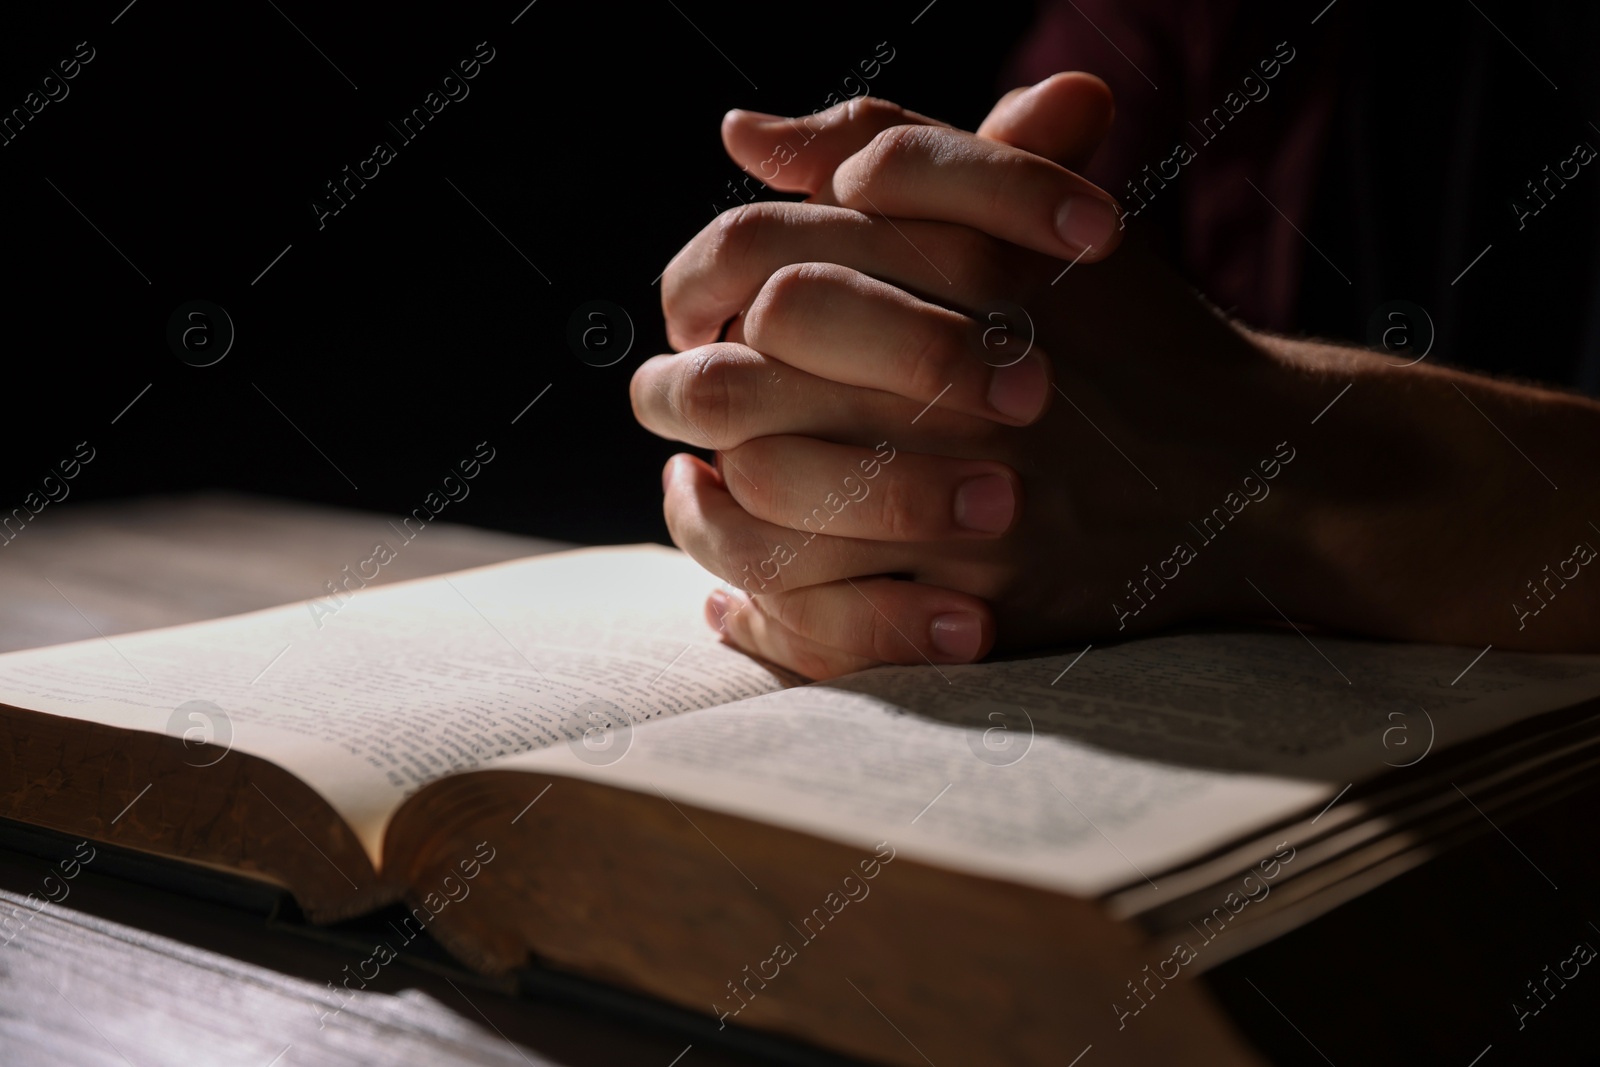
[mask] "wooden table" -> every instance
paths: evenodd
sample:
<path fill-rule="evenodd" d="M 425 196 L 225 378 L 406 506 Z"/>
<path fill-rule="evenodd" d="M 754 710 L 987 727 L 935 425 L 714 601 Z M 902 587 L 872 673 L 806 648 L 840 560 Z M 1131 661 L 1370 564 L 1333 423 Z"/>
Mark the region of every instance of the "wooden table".
<path fill-rule="evenodd" d="M 467 981 L 397 962 L 325 1027 L 326 986 L 362 954 L 267 923 L 264 916 L 102 874 L 99 862 L 72 881 L 68 900 L 47 906 L 0 948 L 0 1067 L 43 1065 L 300 1067 L 366 1064 L 611 1065 L 703 1067 L 774 1062 L 543 996 L 515 998 Z M 1505 825 L 1281 938 L 1229 962 L 1203 978 L 1228 1014 L 1275 1063 L 1451 1065 L 1595 1062 L 1600 975 L 1589 968 L 1521 1028 L 1509 1006 L 1544 964 L 1561 959 L 1593 923 L 1590 943 L 1600 947 L 1600 856 L 1591 841 L 1600 819 L 1600 789 L 1590 789 L 1530 818 Z M 207 496 L 48 508 L 0 553 L 0 651 L 213 617 L 316 596 L 327 579 L 387 534 L 386 517 L 247 497 Z M 566 547 L 551 542 L 435 523 L 382 571 L 380 582 L 422 576 Z M 39 890 L 49 865 L 26 853 L 0 848 L 0 914 Z M 1079 1067 L 1124 1063 L 1114 1048 L 1096 1048 Z"/>
<path fill-rule="evenodd" d="M 318 1017 L 330 1009 L 326 986 L 360 955 L 286 932 L 255 914 L 84 870 L 71 884 L 70 897 L 35 914 L 21 905 L 49 871 L 44 860 L 0 849 L 0 909 L 34 916 L 0 950 L 0 1065 L 66 1064 L 147 1067 L 187 1064 L 294 1067 L 370 1064 L 603 1065 L 702 1067 L 760 1062 L 690 1042 L 678 1034 L 547 1001 L 514 998 L 412 967 L 396 966 L 323 1027 Z M 367 557 L 373 541 L 386 535 L 385 517 L 247 497 L 205 496 L 49 508 L 0 553 L 0 650 L 11 650 L 214 617 L 316 596 L 343 564 Z M 571 546 L 436 522 L 382 571 L 381 582 L 418 577 Z"/>

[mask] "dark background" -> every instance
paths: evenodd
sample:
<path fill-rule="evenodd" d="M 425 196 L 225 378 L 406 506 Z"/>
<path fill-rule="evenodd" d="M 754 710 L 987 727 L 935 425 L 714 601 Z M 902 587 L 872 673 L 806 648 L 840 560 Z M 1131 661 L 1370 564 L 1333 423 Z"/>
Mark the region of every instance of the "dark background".
<path fill-rule="evenodd" d="M 0 152 L 10 423 L 0 463 L 0 514 L 8 514 L 85 440 L 96 457 L 69 486 L 74 500 L 210 488 L 242 489 L 397 515 L 412 511 L 484 440 L 496 458 L 441 518 L 582 542 L 664 541 L 657 473 L 674 448 L 634 424 L 626 395 L 632 369 L 665 347 L 655 280 L 674 251 L 736 198 L 718 127 L 728 107 L 805 115 L 851 93 L 860 62 L 893 49 L 869 90 L 970 129 L 1013 78 L 1000 73 L 1036 15 L 1032 2 L 921 0 L 812 11 L 706 0 L 605 4 L 569 0 L 342 11 L 257 0 L 224 8 L 156 0 L 8 11 L 0 46 L 0 116 L 87 40 L 96 57 Z M 1250 2 L 1052 3 L 1078 40 L 1099 47 L 1083 7 L 1128 42 L 1141 20 L 1155 60 L 1173 66 L 1200 24 L 1226 26 L 1216 78 L 1230 87 L 1267 40 L 1296 41 L 1296 79 L 1338 73 L 1341 100 L 1310 218 L 1295 329 L 1362 343 L 1380 309 L 1399 299 L 1424 307 L 1439 333 L 1431 359 L 1600 391 L 1600 166 L 1589 167 L 1520 230 L 1510 200 L 1583 136 L 1600 147 L 1600 10 L 1542 0 L 1484 5 Z M 168 318 L 191 299 L 221 305 L 237 329 L 232 350 L 212 367 L 186 365 L 167 343 Z M 637 334 L 626 357 L 606 368 L 582 363 L 567 337 L 575 311 L 594 299 L 622 308 Z M 390 129 L 486 40 L 495 58 L 408 144 Z M 398 156 L 320 227 L 311 203 L 383 140 Z M 1220 85 L 1167 83 L 1149 126 L 1206 113 Z M 1122 88 L 1140 84 L 1132 67 L 1113 57 L 1097 72 Z M 1261 124 L 1287 99 L 1282 92 L 1238 121 Z M 1464 285 L 1450 281 L 1491 241 Z M 1164 218 L 1169 245 L 1183 221 Z M 1119 194 L 1119 175 L 1096 175 Z"/>
<path fill-rule="evenodd" d="M 84 39 L 96 50 L 61 102 L 47 105 L 1 153 L 12 423 L 0 468 L 0 508 L 10 509 L 86 438 L 97 456 L 71 484 L 72 500 L 223 486 L 403 515 L 485 439 L 497 457 L 440 518 L 580 541 L 664 540 L 658 471 L 675 448 L 637 428 L 626 395 L 632 369 L 666 348 L 655 279 L 678 248 L 733 200 L 726 183 L 742 175 L 720 149 L 720 116 L 735 105 L 784 114 L 816 111 L 885 40 L 895 53 L 871 88 L 971 128 L 993 103 L 997 67 L 1030 18 L 1029 5 L 940 0 L 912 25 L 927 0 L 864 6 L 830 29 L 804 16 L 786 25 L 751 5 L 694 1 L 617 5 L 540 0 L 511 24 L 527 0 L 455 10 L 443 5 L 386 7 L 381 13 L 261 0 L 223 7 L 158 0 L 122 1 L 8 13 L 0 48 L 0 111 L 8 111 Z M 229 355 L 209 368 L 185 365 L 166 344 L 168 316 L 194 298 L 226 308 L 238 335 Z M 638 333 L 628 357 L 605 369 L 581 363 L 565 338 L 573 311 L 594 298 L 625 308 Z M 496 51 L 461 101 L 448 104 L 409 145 L 389 129 L 483 40 Z M 319 230 L 311 202 L 384 139 L 398 156 Z M 549 384 L 538 404 L 510 423 Z"/>
<path fill-rule="evenodd" d="M 657 472 L 674 449 L 634 425 L 626 396 L 632 368 L 665 347 L 654 280 L 672 254 L 732 199 L 717 127 L 730 106 L 794 115 L 816 111 L 884 41 L 895 52 L 870 89 L 969 129 L 989 110 L 1008 51 L 1030 24 L 1032 4 L 928 0 L 803 10 L 697 0 L 608 5 L 567 0 L 340 12 L 294 0 L 219 6 L 158 0 L 7 10 L 0 39 L 0 115 L 86 40 L 97 55 L 0 155 L 9 421 L 0 460 L 0 513 L 8 513 L 84 440 L 96 457 L 71 484 L 71 500 L 225 487 L 403 515 L 486 440 L 497 456 L 442 518 L 577 541 L 664 540 Z M 1600 174 L 1587 174 L 1522 233 L 1505 203 L 1520 182 L 1569 152 L 1573 129 L 1599 119 L 1593 55 L 1595 14 L 1545 3 L 1486 4 L 1499 30 L 1470 5 L 1383 7 L 1339 0 L 1327 41 L 1343 40 L 1365 107 L 1344 110 L 1333 172 L 1381 174 L 1379 203 L 1321 199 L 1311 236 L 1363 286 L 1357 296 L 1309 256 L 1303 327 L 1358 339 L 1377 300 L 1414 299 L 1435 310 L 1465 363 L 1564 381 L 1596 337 L 1593 260 Z M 1245 981 L 1247 972 L 1341 1064 L 1429 1046 L 1463 1065 L 1493 1038 L 1495 1063 L 1533 1052 L 1593 1059 L 1585 1018 L 1597 994 L 1582 988 L 1523 1035 L 1505 1005 L 1593 916 L 1595 874 L 1562 868 L 1559 834 L 1539 853 L 1566 888 L 1558 910 L 1497 838 L 1221 970 L 1210 984 L 1277 1062 L 1322 1062 Z M 231 352 L 211 367 L 188 366 L 167 345 L 167 322 L 178 305 L 201 298 L 226 308 L 238 332 Z M 623 307 L 638 332 L 628 357 L 603 369 L 582 363 L 567 341 L 568 319 L 591 299 Z M 389 129 L 483 40 L 494 60 L 408 145 Z M 320 231 L 310 203 L 383 139 L 398 156 Z M 1481 133 L 1465 158 L 1441 146 L 1460 127 L 1460 89 L 1477 87 Z M 1346 221 L 1353 209 L 1375 217 L 1385 255 L 1364 265 Z M 1474 268 L 1471 292 L 1448 284 L 1467 255 L 1493 241 L 1496 255 Z M 1532 51 L 1561 91 L 1539 80 L 1499 29 Z M 1582 868 L 1594 850 L 1575 846 L 1565 858 Z M 1291 10 L 1301 25 L 1321 1 Z M 1452 1003 L 1468 1026 L 1451 1030 Z"/>

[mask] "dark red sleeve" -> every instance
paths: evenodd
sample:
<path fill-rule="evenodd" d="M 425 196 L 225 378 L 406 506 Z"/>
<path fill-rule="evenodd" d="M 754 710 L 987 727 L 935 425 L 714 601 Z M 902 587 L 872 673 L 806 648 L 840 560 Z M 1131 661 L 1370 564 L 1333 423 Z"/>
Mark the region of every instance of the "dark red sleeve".
<path fill-rule="evenodd" d="M 1272 30 L 1274 6 L 1257 0 L 1043 0 L 1035 27 L 1012 58 L 1005 87 L 1032 83 L 1060 70 L 1084 70 L 1105 79 L 1115 94 L 1117 112 L 1112 134 L 1086 174 L 1157 230 L 1172 260 L 1216 303 L 1254 325 L 1290 330 L 1306 244 L 1294 227 L 1305 230 L 1338 91 L 1337 38 L 1332 32 L 1304 33 L 1301 41 Z"/>

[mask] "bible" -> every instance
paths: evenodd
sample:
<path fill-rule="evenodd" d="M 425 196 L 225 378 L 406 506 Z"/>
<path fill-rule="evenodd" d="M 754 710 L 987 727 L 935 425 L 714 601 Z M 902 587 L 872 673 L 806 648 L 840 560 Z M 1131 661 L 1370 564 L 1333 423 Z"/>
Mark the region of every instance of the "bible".
<path fill-rule="evenodd" d="M 1600 658 L 1383 643 L 1286 630 L 1207 628 L 961 666 L 883 667 L 813 684 L 722 645 L 700 609 L 715 580 L 680 552 L 644 545 L 560 553 L 188 625 L 0 655 L 0 817 L 285 889 L 319 923 L 401 903 L 406 937 L 425 931 L 474 970 L 505 974 L 531 961 L 855 1058 L 879 1063 L 1060 1064 L 1096 1043 L 1120 1043 L 1127 1061 L 1181 1054 L 1184 1062 L 1257 1063 L 1191 977 L 1323 913 L 1463 839 L 1574 790 L 1600 756 Z M 380 968 L 394 953 L 380 942 L 365 963 Z"/>

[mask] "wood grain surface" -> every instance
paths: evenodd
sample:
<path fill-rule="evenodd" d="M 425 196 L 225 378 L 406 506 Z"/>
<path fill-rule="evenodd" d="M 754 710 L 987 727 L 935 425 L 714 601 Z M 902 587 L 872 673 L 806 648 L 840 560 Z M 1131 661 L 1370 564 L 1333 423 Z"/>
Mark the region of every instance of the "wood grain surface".
<path fill-rule="evenodd" d="M 65 898 L 52 863 L 0 849 L 0 915 L 13 917 L 0 934 L 0 1066 L 41 1065 L 303 1067 L 368 1064 L 702 1067 L 760 1062 L 689 1042 L 680 1035 L 553 1003 L 515 998 L 396 961 L 331 1019 L 336 1002 L 327 988 L 365 953 L 291 934 L 256 914 L 102 875 L 90 864 L 68 883 Z M 210 618 L 312 597 L 344 566 L 367 558 L 376 539 L 396 540 L 384 516 L 260 498 L 206 495 L 51 508 L 0 552 L 0 650 L 12 650 Z M 381 571 L 380 582 L 431 575 L 572 546 L 435 522 Z M 42 903 L 50 891 L 61 903 Z"/>
<path fill-rule="evenodd" d="M 661 1030 L 540 999 L 515 998 L 397 960 L 330 1021 L 328 985 L 366 954 L 289 932 L 256 914 L 102 875 L 92 864 L 73 880 L 69 897 L 36 909 L 53 867 L 32 856 L 0 849 L 0 919 L 15 916 L 0 940 L 0 1067 L 47 1065 L 296 1067 L 371 1064 L 711 1067 L 768 1063 Z M 1491 832 L 1204 976 L 1227 1013 L 1275 1064 L 1531 1064 L 1594 1062 L 1600 1026 L 1600 978 L 1575 981 L 1522 1027 L 1510 1006 L 1545 965 L 1559 960 L 1582 938 L 1600 946 L 1600 852 L 1592 844 L 1600 816 L 1600 787 Z M 238 496 L 204 496 L 51 507 L 0 552 L 0 651 L 214 617 L 313 596 L 345 565 L 364 559 L 387 530 L 386 516 Z M 387 581 L 485 564 L 567 546 L 439 523 L 405 547 L 380 576 Z M 1126 1063 L 1115 1046 L 1095 1045 L 1077 1067 Z M 927 1047 L 931 1065 L 960 1067 Z"/>

